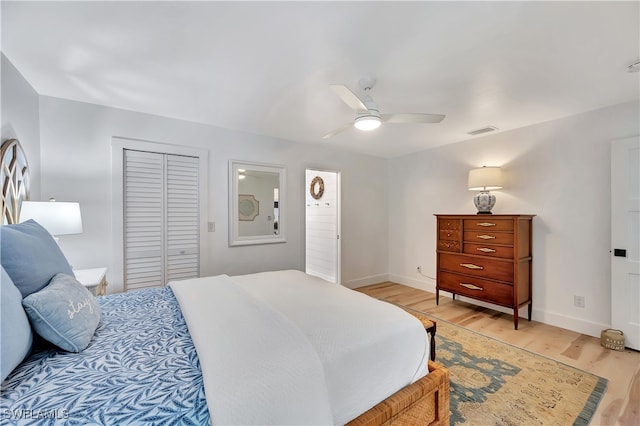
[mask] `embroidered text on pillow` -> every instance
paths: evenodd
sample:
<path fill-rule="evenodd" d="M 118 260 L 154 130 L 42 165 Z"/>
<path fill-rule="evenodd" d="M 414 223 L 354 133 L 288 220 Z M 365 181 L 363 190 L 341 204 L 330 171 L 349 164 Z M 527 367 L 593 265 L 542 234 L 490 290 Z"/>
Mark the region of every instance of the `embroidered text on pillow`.
<path fill-rule="evenodd" d="M 69 301 L 69 305 L 71 306 L 71 310 L 68 310 L 68 314 L 70 319 L 74 318 L 75 314 L 79 313 L 81 310 L 88 307 L 89 311 L 92 315 L 94 312 L 93 307 L 92 307 L 90 298 L 86 298 L 83 302 L 78 302 L 78 303 L 74 305 L 74 303 L 70 298 Z"/>

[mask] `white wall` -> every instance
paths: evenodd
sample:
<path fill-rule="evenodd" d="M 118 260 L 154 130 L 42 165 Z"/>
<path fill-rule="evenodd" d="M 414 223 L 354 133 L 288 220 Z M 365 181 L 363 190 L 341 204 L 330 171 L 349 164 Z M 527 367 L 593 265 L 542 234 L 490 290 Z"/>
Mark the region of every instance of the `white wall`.
<path fill-rule="evenodd" d="M 39 97 L 36 92 L 7 58 L 1 53 L 1 104 L 0 115 L 2 120 L 1 131 L 1 143 L 8 139 L 18 139 L 26 155 L 30 171 L 30 199 L 40 199 L 40 146 L 39 123 Z"/>
<path fill-rule="evenodd" d="M 344 283 L 365 278 L 375 282 L 376 277 L 385 277 L 388 260 L 387 232 L 388 226 L 386 160 L 323 147 L 289 142 L 203 125 L 139 113 L 43 96 L 40 100 L 40 114 L 42 173 L 42 198 L 53 196 L 60 201 L 80 201 L 83 216 L 84 234 L 62 237 L 59 243 L 75 268 L 85 268 L 112 265 L 111 192 L 111 137 L 116 136 L 173 144 L 180 144 L 209 150 L 209 220 L 216 222 L 216 232 L 208 234 L 210 258 L 202 268 L 203 275 L 226 273 L 237 274 L 287 268 L 304 269 L 304 168 L 317 168 L 341 171 L 343 188 L 343 240 L 342 273 Z M 230 159 L 286 165 L 287 171 L 287 199 L 286 203 L 287 243 L 255 246 L 228 247 L 228 163 Z M 121 288 L 121 277 L 108 275 L 110 293 Z M 364 215 L 362 206 L 368 206 Z"/>
<path fill-rule="evenodd" d="M 610 141 L 639 134 L 640 107 L 636 101 L 566 118 L 429 150 L 391 160 L 389 174 L 389 273 L 392 280 L 435 292 L 435 281 L 417 273 L 416 266 L 421 266 L 424 274 L 435 278 L 435 213 L 476 213 L 472 198 L 475 193 L 466 189 L 468 169 L 481 166 L 502 166 L 508 179 L 507 187 L 499 191 L 491 191 L 498 197 L 493 213 L 536 213 L 533 224 L 533 319 L 596 336 L 610 323 Z M 585 296 L 586 308 L 578 308 L 573 305 L 573 295 Z"/>

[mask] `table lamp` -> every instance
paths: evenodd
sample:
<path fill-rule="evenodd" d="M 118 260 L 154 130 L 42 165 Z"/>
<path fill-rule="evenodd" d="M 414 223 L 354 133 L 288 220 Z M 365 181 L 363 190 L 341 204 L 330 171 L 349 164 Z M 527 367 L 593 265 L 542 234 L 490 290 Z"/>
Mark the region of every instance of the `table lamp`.
<path fill-rule="evenodd" d="M 468 189 L 473 190 L 480 191 L 474 198 L 474 203 L 477 209 L 477 214 L 491 214 L 491 210 L 495 204 L 496 197 L 488 192 L 491 190 L 503 188 L 501 167 L 485 167 L 476 168 L 469 171 L 468 180 Z"/>
<path fill-rule="evenodd" d="M 81 214 L 78 202 L 58 202 L 52 198 L 48 201 L 23 201 L 21 206 L 20 219 L 20 223 L 32 218 L 42 226 L 58 241 L 58 236 L 65 235 L 78 234 L 83 232 Z"/>

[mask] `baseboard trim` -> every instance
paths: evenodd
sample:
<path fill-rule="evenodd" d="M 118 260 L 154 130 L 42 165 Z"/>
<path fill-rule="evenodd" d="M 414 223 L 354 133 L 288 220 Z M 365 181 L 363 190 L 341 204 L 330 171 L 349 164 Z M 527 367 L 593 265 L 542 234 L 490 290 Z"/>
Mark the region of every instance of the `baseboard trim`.
<path fill-rule="evenodd" d="M 393 282 L 409 286 L 415 288 L 433 293 L 435 293 L 435 280 L 426 277 L 419 279 L 393 274 L 388 275 L 388 280 Z"/>
<path fill-rule="evenodd" d="M 587 335 L 599 338 L 602 330 L 605 329 L 610 328 L 610 324 L 599 323 L 552 312 L 546 311 L 533 309 L 533 317 L 536 321 L 581 333 Z"/>
<path fill-rule="evenodd" d="M 532 312 L 532 320 L 542 323 L 573 331 L 595 337 L 599 337 L 602 330 L 610 327 L 610 325 L 586 320 L 543 310 L 535 309 L 535 303 Z M 429 292 L 435 293 L 435 280 L 429 278 L 419 279 L 393 274 L 388 274 L 388 281 L 398 283 Z M 512 309 L 479 301 L 461 296 L 457 296 L 456 300 L 470 303 L 497 311 L 509 314 L 513 313 Z M 525 307 L 519 309 L 519 317 L 527 320 L 527 308 Z M 451 293 L 445 292 L 441 292 L 440 297 L 446 297 L 451 298 Z"/>
<path fill-rule="evenodd" d="M 383 282 L 390 281 L 389 274 L 382 274 L 378 275 L 372 276 L 351 280 L 342 283 L 342 285 L 348 288 L 353 289 Z"/>

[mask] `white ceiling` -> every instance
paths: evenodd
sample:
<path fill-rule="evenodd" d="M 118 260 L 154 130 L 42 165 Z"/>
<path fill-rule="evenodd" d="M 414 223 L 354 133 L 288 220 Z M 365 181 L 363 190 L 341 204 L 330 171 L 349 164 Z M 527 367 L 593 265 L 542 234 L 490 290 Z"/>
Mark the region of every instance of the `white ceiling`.
<path fill-rule="evenodd" d="M 626 66 L 640 58 L 639 2 L 188 2 L 2 2 L 2 51 L 40 94 L 161 115 L 300 142 L 327 144 L 383 157 L 393 157 L 471 138 L 466 132 L 492 124 L 503 131 L 624 102 L 639 99 L 640 73 L 626 73 Z M 387 124 L 368 134 L 352 129 L 325 141 L 322 135 L 353 120 L 353 113 L 327 86 L 331 83 L 345 84 L 359 94 L 358 79 L 366 74 L 378 79 L 372 93 L 382 112 L 418 112 L 447 114 L 441 124 Z"/>

